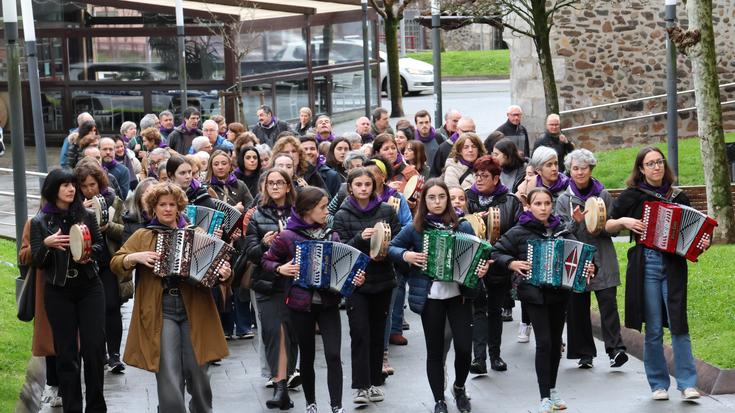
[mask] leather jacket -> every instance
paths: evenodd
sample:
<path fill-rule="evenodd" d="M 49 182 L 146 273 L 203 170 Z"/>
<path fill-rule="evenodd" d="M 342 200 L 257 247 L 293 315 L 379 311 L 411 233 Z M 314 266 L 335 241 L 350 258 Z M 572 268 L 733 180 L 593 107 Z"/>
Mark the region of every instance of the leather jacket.
<path fill-rule="evenodd" d="M 31 221 L 30 239 L 32 259 L 32 265 L 43 271 L 46 282 L 61 287 L 65 286 L 69 270 L 78 270 L 78 276 L 86 276 L 90 279 L 97 277 L 99 272 L 99 267 L 96 260 L 104 254 L 105 245 L 93 211 L 85 210 L 82 221 L 89 228 L 92 238 L 92 260 L 85 264 L 79 264 L 72 260 L 69 248 L 62 250 L 47 247 L 44 243 L 45 238 L 61 229 L 61 233 L 68 234 L 74 220 L 70 214 L 61 214 L 54 212 L 39 212 Z"/>

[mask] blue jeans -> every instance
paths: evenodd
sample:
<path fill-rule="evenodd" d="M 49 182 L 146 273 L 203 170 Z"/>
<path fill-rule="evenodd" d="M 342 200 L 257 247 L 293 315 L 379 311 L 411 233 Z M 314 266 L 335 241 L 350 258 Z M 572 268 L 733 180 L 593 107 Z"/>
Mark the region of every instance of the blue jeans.
<path fill-rule="evenodd" d="M 645 249 L 644 296 L 644 315 L 646 324 L 645 333 L 644 356 L 644 365 L 648 381 L 652 391 L 660 389 L 668 390 L 670 379 L 663 348 L 663 333 L 664 307 L 668 311 L 668 295 L 667 274 L 663 262 L 662 252 L 650 249 Z M 695 387 L 697 379 L 695 364 L 692 354 L 690 337 L 688 333 L 679 335 L 672 335 L 672 343 L 674 358 L 674 367 L 678 390 Z"/>

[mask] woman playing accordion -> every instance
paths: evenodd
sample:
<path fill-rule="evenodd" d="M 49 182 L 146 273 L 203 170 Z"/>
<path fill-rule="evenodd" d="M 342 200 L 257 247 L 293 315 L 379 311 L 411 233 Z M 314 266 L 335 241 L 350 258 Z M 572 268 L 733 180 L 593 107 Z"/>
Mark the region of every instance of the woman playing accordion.
<path fill-rule="evenodd" d="M 185 192 L 177 185 L 166 182 L 150 186 L 143 196 L 143 203 L 148 214 L 152 219 L 147 228 L 136 231 L 125 243 L 111 260 L 111 269 L 122 279 L 130 279 L 135 268 L 137 276 L 136 294 L 125 349 L 124 359 L 127 364 L 156 373 L 159 407 L 160 412 L 182 412 L 187 410 L 184 392 L 184 385 L 191 395 L 190 409 L 199 412 L 212 412 L 212 394 L 207 368 L 209 362 L 221 359 L 228 355 L 227 345 L 218 318 L 217 310 L 209 288 L 184 283 L 181 277 L 160 277 L 154 273 L 154 267 L 161 262 L 156 247 L 158 234 L 166 234 L 187 226 L 182 213 L 187 203 Z M 226 261 L 218 270 L 220 281 L 226 280 L 230 274 L 230 266 Z"/>
<path fill-rule="evenodd" d="M 685 258 L 675 254 L 663 252 L 637 244 L 628 253 L 628 264 L 626 275 L 625 326 L 640 331 L 644 321 L 646 325 L 644 351 L 644 364 L 653 400 L 668 400 L 668 390 L 670 378 L 663 347 L 663 326 L 668 324 L 671 333 L 676 381 L 684 399 L 695 399 L 701 396 L 696 389 L 697 375 L 692 353 L 687 318 L 687 264 Z M 663 201 L 689 205 L 689 199 L 682 190 L 673 186 L 674 176 L 662 152 L 655 147 L 645 147 L 638 152 L 631 174 L 626 182 L 628 186 L 615 201 L 604 230 L 613 233 L 626 228 L 639 237 L 647 230 L 641 218 L 645 201 Z M 709 248 L 709 240 L 702 247 Z"/>
<path fill-rule="evenodd" d="M 455 379 L 452 389 L 459 412 L 471 412 L 471 405 L 464 386 L 469 372 L 472 354 L 472 299 L 477 293 L 476 289 L 466 288 L 453 281 L 447 282 L 433 280 L 418 267 L 426 267 L 428 259 L 423 247 L 428 230 L 458 231 L 469 234 L 474 234 L 469 222 L 459 222 L 450 200 L 449 189 L 440 179 L 430 179 L 425 186 L 414 222 L 402 230 L 391 243 L 389 253 L 392 260 L 398 262 L 405 262 L 412 265 L 409 280 L 411 291 L 409 302 L 411 309 L 421 315 L 427 350 L 426 368 L 430 386 L 435 400 L 435 412 L 447 412 L 444 394 L 444 338 L 445 320 L 448 319 L 454 341 L 455 357 Z M 477 276 L 483 278 L 488 269 L 489 261 L 477 267 Z"/>

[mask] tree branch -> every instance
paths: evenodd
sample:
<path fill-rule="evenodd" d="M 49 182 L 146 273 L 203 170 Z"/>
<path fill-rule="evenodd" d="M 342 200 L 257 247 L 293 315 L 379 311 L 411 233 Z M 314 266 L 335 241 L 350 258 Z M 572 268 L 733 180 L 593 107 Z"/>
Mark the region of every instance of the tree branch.
<path fill-rule="evenodd" d="M 370 4 L 383 19 L 386 19 L 386 14 L 384 9 L 378 6 L 376 0 L 369 0 L 370 2 Z"/>
<path fill-rule="evenodd" d="M 518 28 L 512 25 L 505 22 L 502 24 L 513 32 L 522 35 L 527 36 L 535 40 L 536 39 L 536 35 L 534 33 L 524 30 Z"/>
<path fill-rule="evenodd" d="M 399 6 L 398 9 L 397 14 L 397 18 L 398 20 L 402 20 L 404 16 L 404 11 L 407 7 L 409 4 L 413 2 L 413 0 L 403 0 Z"/>

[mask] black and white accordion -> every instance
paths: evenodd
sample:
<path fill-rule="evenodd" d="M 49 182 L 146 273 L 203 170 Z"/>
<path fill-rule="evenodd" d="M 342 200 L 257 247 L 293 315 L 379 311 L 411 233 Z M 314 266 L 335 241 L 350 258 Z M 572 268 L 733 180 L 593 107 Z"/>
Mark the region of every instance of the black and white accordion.
<path fill-rule="evenodd" d="M 154 266 L 154 273 L 160 277 L 179 277 L 194 285 L 201 285 L 212 288 L 219 277 L 219 271 L 226 262 L 228 262 L 233 251 L 232 247 L 220 239 L 189 228 L 161 231 L 157 233 L 156 238 L 155 251 L 161 256 Z"/>
<path fill-rule="evenodd" d="M 490 243 L 473 235 L 459 232 L 455 233 L 443 230 L 426 230 L 423 235 L 423 253 L 427 254 L 427 263 L 422 269 L 427 276 L 438 281 L 449 282 L 453 281 L 470 288 L 476 288 L 479 281 L 478 268 L 488 261 L 492 247 Z"/>
<path fill-rule="evenodd" d="M 216 229 L 221 227 L 224 220 L 224 213 L 215 209 L 203 206 L 189 204 L 184 211 L 191 224 L 201 229 L 208 234 L 213 234 Z"/>
<path fill-rule="evenodd" d="M 587 265 L 593 261 L 596 250 L 594 246 L 577 241 L 565 239 L 537 239 L 528 241 L 527 260 L 531 265 L 531 270 L 527 280 L 530 284 L 540 287 L 552 287 L 572 290 L 576 292 L 586 292 L 587 282 L 590 275 Z"/>
<path fill-rule="evenodd" d="M 226 202 L 215 198 L 213 198 L 215 205 L 215 209 L 223 214 L 221 225 L 223 230 L 223 238 L 226 240 L 230 239 L 235 231 L 242 228 L 244 218 L 244 214 L 237 209 Z"/>
<path fill-rule="evenodd" d="M 293 262 L 299 264 L 300 268 L 299 273 L 294 281 L 298 285 L 305 288 L 322 289 L 329 289 L 347 297 L 351 296 L 356 287 L 354 280 L 355 276 L 363 272 L 370 261 L 370 257 L 355 248 L 339 242 L 309 240 L 297 243 L 295 255 Z"/>
<path fill-rule="evenodd" d="M 699 255 L 704 252 L 703 244 L 705 240 L 711 241 L 714 229 L 718 225 L 716 221 L 695 209 L 688 206 L 672 203 L 668 203 L 657 201 L 645 201 L 643 208 L 642 220 L 645 227 L 643 234 L 638 237 L 637 242 L 647 247 L 669 253 L 675 253 L 693 262 L 697 261 Z"/>

